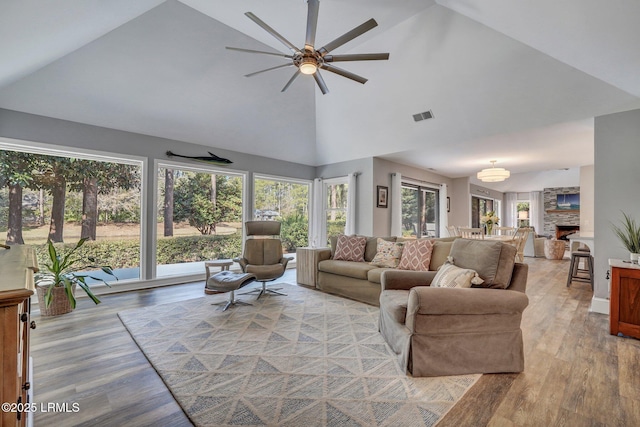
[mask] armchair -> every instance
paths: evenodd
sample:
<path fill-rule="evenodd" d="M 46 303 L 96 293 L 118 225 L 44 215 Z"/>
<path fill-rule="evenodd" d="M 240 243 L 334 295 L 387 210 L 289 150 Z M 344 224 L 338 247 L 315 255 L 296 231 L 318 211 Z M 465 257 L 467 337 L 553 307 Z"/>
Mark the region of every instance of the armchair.
<path fill-rule="evenodd" d="M 382 275 L 382 292 L 380 298 L 379 330 L 390 347 L 397 354 L 400 365 L 415 377 L 453 375 L 477 373 L 520 372 L 524 369 L 524 358 L 522 334 L 520 326 L 522 313 L 528 304 L 528 299 L 525 293 L 528 268 L 526 264 L 514 263 L 516 247 L 502 242 L 475 240 L 455 240 L 450 254 L 458 267 L 474 269 L 490 288 L 445 288 L 429 287 L 437 272 L 385 271 Z"/>
<path fill-rule="evenodd" d="M 238 262 L 243 272 L 254 274 L 257 281 L 261 282 L 263 288 L 250 291 L 258 293 L 258 298 L 267 293 L 279 295 L 286 295 L 277 291 L 281 288 L 266 288 L 266 282 L 275 280 L 283 275 L 286 269 L 287 264 L 291 258 L 283 257 L 283 252 L 281 240 L 279 239 L 281 223 L 277 221 L 246 221 L 245 228 L 247 238 L 245 245 L 243 256 L 233 260 Z M 273 238 L 273 236 L 278 236 L 278 238 Z"/>

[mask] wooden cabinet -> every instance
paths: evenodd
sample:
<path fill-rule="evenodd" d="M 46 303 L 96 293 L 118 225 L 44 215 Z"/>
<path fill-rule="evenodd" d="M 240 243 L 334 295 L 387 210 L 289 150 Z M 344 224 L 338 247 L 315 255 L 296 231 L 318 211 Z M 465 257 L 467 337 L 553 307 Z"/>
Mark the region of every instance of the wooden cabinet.
<path fill-rule="evenodd" d="M 317 281 L 317 267 L 319 260 L 319 253 L 328 250 L 328 248 L 300 247 L 296 249 L 296 275 L 297 283 L 315 288 Z"/>
<path fill-rule="evenodd" d="M 25 426 L 27 422 L 27 413 L 19 411 L 25 403 L 29 403 L 29 391 L 31 387 L 31 380 L 29 372 L 29 341 L 30 329 L 36 326 L 30 319 L 30 297 L 33 293 L 33 274 L 36 270 L 35 257 L 32 248 L 21 246 L 13 246 L 10 250 L 0 249 L 0 363 L 2 371 L 0 378 L 0 403 L 16 404 L 7 411 L 0 411 L 0 426 L 4 427 L 15 426 Z"/>
<path fill-rule="evenodd" d="M 629 264 L 626 266 L 619 260 L 609 260 L 611 268 L 610 322 L 610 334 L 615 335 L 621 334 L 640 339 L 640 268 L 637 264 L 633 265 Z"/>

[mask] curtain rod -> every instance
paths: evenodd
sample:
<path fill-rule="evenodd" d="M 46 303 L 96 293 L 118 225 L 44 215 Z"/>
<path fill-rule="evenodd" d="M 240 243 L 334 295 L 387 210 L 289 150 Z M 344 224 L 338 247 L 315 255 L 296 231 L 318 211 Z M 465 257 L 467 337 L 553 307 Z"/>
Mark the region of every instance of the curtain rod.
<path fill-rule="evenodd" d="M 441 183 L 435 183 L 417 179 L 407 176 L 401 174 L 402 178 L 406 178 L 408 180 L 414 181 L 419 183 L 432 185 L 434 186 L 438 186 L 438 187 L 443 184 Z M 395 172 L 391 174 L 395 176 L 397 173 L 396 174 Z"/>
<path fill-rule="evenodd" d="M 321 176 L 322 177 L 318 177 L 315 179 L 323 179 L 321 180 L 328 179 L 342 178 L 346 177 L 345 175 L 341 175 L 339 176 L 330 177 L 326 178 Z M 361 172 L 353 172 L 353 175 L 357 177 L 358 176 L 362 174 Z"/>

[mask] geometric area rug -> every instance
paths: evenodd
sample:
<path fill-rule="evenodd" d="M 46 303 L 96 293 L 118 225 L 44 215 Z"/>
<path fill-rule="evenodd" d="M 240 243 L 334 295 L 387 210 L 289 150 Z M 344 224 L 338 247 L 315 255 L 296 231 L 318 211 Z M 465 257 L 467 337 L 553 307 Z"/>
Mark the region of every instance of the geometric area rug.
<path fill-rule="evenodd" d="M 434 426 L 481 376 L 471 375 L 425 378 L 413 378 L 401 369 L 395 356 L 378 333 L 378 308 L 296 285 L 281 284 L 287 296 L 264 296 L 258 300 L 248 295 L 239 297 L 254 306 L 235 306 L 224 312 L 210 303 L 226 299 L 224 294 L 124 311 L 118 314 L 123 323 L 191 421 L 197 426 L 395 426 Z"/>

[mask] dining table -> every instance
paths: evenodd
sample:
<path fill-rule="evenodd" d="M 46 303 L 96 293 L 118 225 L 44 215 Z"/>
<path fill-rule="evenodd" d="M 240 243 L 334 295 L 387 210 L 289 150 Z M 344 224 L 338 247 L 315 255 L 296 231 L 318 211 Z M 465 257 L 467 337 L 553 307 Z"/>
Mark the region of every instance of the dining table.
<path fill-rule="evenodd" d="M 489 240 L 507 242 L 513 242 L 515 238 L 515 236 L 511 235 L 485 235 L 483 240 Z"/>

